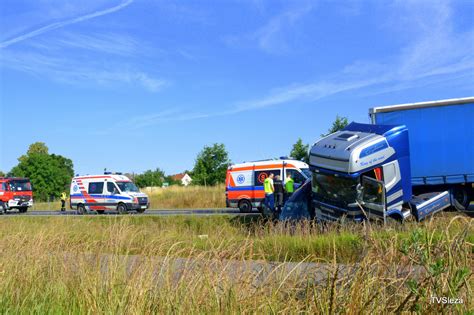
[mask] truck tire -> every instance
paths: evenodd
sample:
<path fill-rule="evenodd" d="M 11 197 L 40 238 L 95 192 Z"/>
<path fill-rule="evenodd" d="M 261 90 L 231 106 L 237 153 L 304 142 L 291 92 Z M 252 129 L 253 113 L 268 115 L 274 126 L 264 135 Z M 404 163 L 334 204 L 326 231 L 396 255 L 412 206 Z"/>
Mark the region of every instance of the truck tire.
<path fill-rule="evenodd" d="M 98 214 L 104 214 L 104 210 L 96 210 Z"/>
<path fill-rule="evenodd" d="M 28 209 L 28 207 L 20 207 L 19 210 L 20 213 L 26 213 Z"/>
<path fill-rule="evenodd" d="M 253 207 L 250 201 L 246 199 L 239 200 L 238 207 L 241 213 L 247 213 L 251 212 Z"/>
<path fill-rule="evenodd" d="M 453 204 L 456 210 L 460 211 L 464 211 L 468 210 L 470 203 L 470 199 L 468 189 L 469 188 L 461 186 L 459 187 L 454 188 L 453 193 Z"/>
<path fill-rule="evenodd" d="M 123 203 L 119 203 L 117 207 L 117 210 L 119 214 L 126 214 L 128 212 L 127 209 L 126 205 Z"/>
<path fill-rule="evenodd" d="M 84 205 L 83 204 L 79 204 L 77 207 L 77 214 L 82 215 L 86 214 L 86 210 Z"/>

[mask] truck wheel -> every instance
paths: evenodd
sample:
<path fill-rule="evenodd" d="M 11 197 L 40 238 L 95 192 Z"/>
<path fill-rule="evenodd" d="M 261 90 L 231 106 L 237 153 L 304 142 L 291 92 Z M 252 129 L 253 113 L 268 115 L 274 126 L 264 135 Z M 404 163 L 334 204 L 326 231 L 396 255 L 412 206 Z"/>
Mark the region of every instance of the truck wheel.
<path fill-rule="evenodd" d="M 77 207 L 77 214 L 82 215 L 86 214 L 86 210 L 84 205 L 83 204 L 79 204 Z"/>
<path fill-rule="evenodd" d="M 455 187 L 453 193 L 453 204 L 457 211 L 465 211 L 469 208 L 470 200 L 467 188 L 463 187 Z"/>
<path fill-rule="evenodd" d="M 3 202 L 1 200 L 0 203 L 0 214 L 2 214 L 6 213 L 6 208 Z"/>
<path fill-rule="evenodd" d="M 246 199 L 244 199 L 239 201 L 238 206 L 241 213 L 247 213 L 252 211 L 252 205 L 250 201 Z"/>
<path fill-rule="evenodd" d="M 20 207 L 19 210 L 20 213 L 26 213 L 28 208 L 29 207 Z"/>
<path fill-rule="evenodd" d="M 117 212 L 118 210 L 119 214 L 126 214 L 127 212 L 127 208 L 125 204 L 123 203 L 119 203 L 117 207 Z"/>
<path fill-rule="evenodd" d="M 100 214 L 104 214 L 104 210 L 97 210 L 97 213 Z"/>

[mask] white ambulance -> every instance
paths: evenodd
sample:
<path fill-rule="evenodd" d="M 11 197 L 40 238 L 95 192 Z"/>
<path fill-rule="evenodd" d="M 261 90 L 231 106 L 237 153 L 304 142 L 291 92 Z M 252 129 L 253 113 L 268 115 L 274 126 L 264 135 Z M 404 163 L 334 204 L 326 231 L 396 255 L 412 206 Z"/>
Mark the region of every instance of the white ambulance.
<path fill-rule="evenodd" d="M 100 214 L 107 210 L 117 211 L 120 213 L 126 213 L 129 211 L 136 211 L 142 214 L 149 206 L 149 199 L 147 195 L 140 192 L 136 185 L 127 177 L 119 173 L 104 173 L 104 175 L 97 175 L 77 176 L 72 179 L 70 190 L 70 205 L 71 209 L 76 210 L 80 214 L 84 214 L 90 211 L 96 211 Z"/>
<path fill-rule="evenodd" d="M 284 158 L 274 159 L 240 163 L 230 166 L 227 171 L 226 182 L 226 207 L 239 208 L 241 212 L 248 212 L 255 208 L 261 209 L 263 201 L 265 197 L 263 183 L 266 178 L 272 173 L 276 176 L 280 176 L 285 185 L 288 174 L 292 176 L 295 184 L 295 189 L 299 188 L 311 175 L 308 164 L 301 161 Z"/>

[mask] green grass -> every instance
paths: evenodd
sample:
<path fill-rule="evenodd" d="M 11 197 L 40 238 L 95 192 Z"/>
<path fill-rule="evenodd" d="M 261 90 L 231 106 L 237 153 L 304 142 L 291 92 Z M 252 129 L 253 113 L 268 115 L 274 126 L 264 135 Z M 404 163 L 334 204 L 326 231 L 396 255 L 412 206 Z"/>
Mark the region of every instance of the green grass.
<path fill-rule="evenodd" d="M 107 216 L 87 217 L 3 217 L 0 222 L 0 313 L 121 313 L 125 314 L 146 313 L 327 313 L 391 313 L 395 312 L 450 313 L 462 313 L 474 307 L 472 296 L 473 244 L 473 220 L 467 217 L 445 213 L 419 224 L 414 222 L 384 226 L 377 224 L 331 224 L 323 227 L 309 223 L 288 224 L 220 216 L 198 217 Z M 301 274 L 278 268 L 268 278 L 248 271 L 237 275 L 231 272 L 229 262 L 250 260 L 285 262 L 321 262 L 335 266 L 323 283 L 314 282 L 312 274 Z M 168 264 L 179 258 L 189 258 L 221 262 L 221 264 L 203 264 L 194 268 L 186 267 L 177 275 Z M 463 298 L 464 305 L 444 305 L 430 304 L 430 295 Z M 352 275 L 339 275 L 335 263 L 341 263 L 358 266 Z M 417 275 L 395 276 L 394 269 L 406 270 L 417 265 L 423 271 Z M 130 269 L 123 259 L 124 255 L 138 255 L 144 259 Z M 101 258 L 105 253 L 109 259 L 104 262 Z M 156 257 L 162 258 L 158 263 Z"/>

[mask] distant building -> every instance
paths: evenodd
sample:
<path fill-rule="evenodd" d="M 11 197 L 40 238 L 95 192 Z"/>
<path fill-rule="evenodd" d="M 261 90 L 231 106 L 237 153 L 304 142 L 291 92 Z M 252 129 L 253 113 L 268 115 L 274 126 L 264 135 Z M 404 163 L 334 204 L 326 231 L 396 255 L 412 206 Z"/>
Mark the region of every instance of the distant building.
<path fill-rule="evenodd" d="M 179 173 L 181 174 L 176 174 L 171 176 L 172 179 L 178 181 L 180 181 L 183 186 L 187 186 L 192 182 L 192 178 L 186 173 Z"/>

